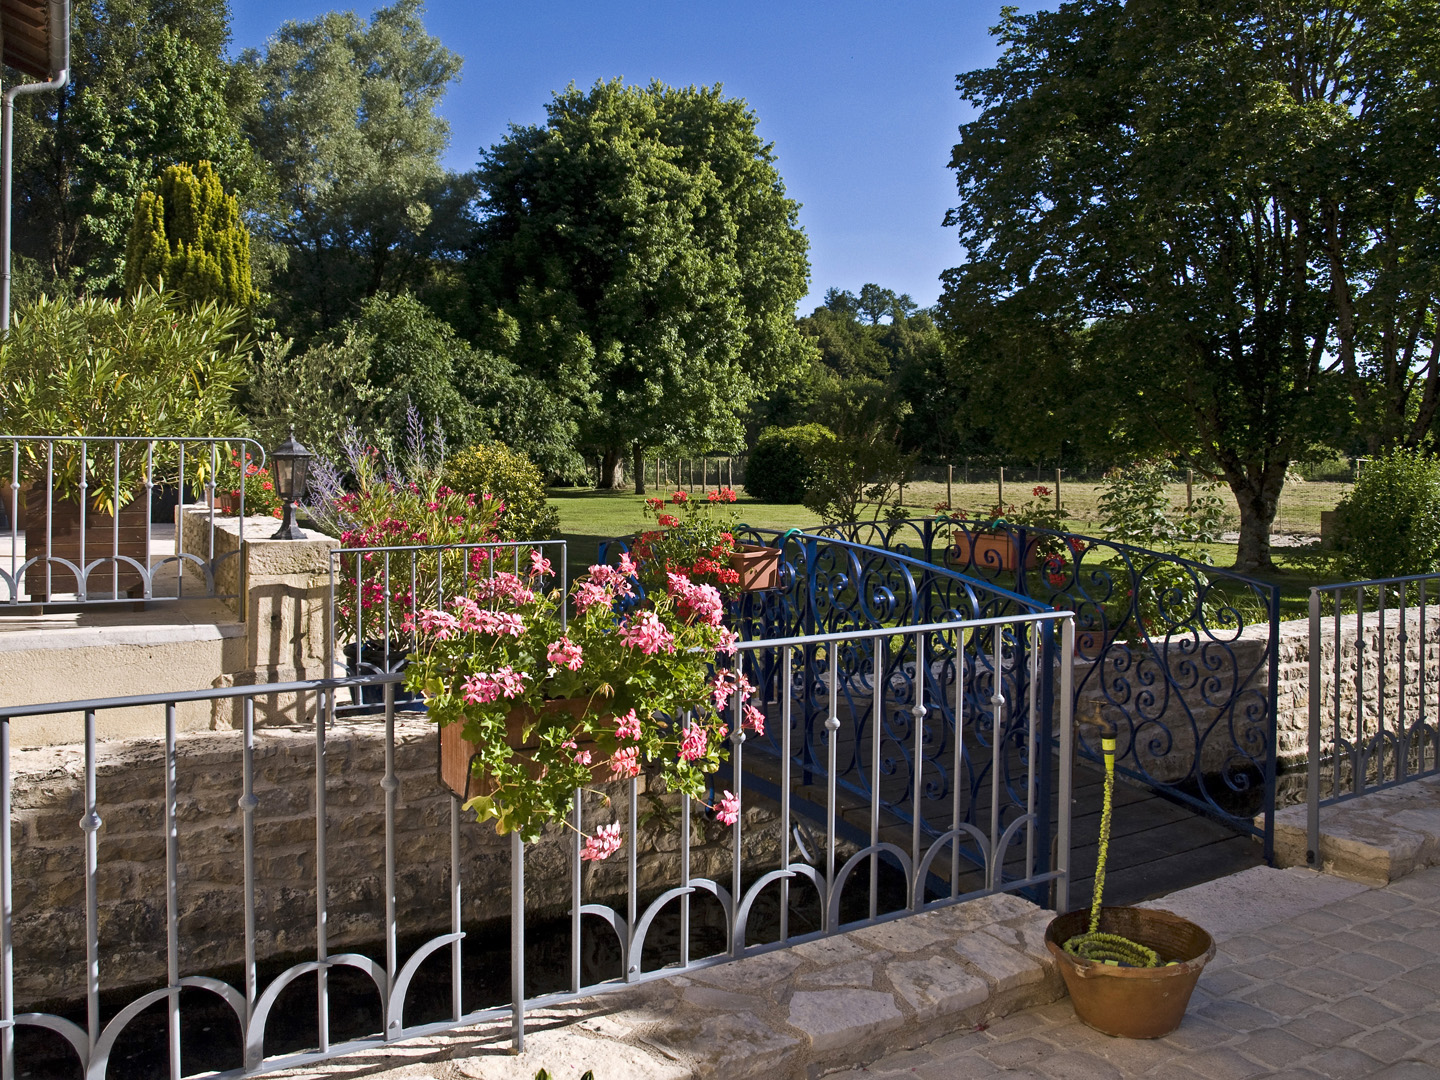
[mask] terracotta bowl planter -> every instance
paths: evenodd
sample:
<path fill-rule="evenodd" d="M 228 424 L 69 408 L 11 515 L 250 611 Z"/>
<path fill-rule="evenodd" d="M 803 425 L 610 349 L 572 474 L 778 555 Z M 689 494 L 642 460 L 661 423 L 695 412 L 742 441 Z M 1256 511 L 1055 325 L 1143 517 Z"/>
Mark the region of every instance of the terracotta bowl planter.
<path fill-rule="evenodd" d="M 779 588 L 779 575 L 780 549 L 757 545 L 741 544 L 738 550 L 730 555 L 730 567 L 739 574 L 738 590 L 744 592 L 759 591 Z"/>
<path fill-rule="evenodd" d="M 463 800 L 492 794 L 495 789 L 493 779 L 485 773 L 477 774 L 472 768 L 472 762 L 479 749 L 477 744 L 464 738 L 462 733 L 463 723 L 458 722 L 439 727 L 439 780 L 453 795 Z M 524 706 L 510 711 L 506 720 L 506 742 L 523 757 L 537 747 L 538 743 L 524 741 L 524 728 L 534 723 L 535 712 Z M 566 714 L 578 720 L 590 705 L 585 698 L 547 700 L 542 709 L 544 714 Z M 593 742 L 581 739 L 578 743 L 580 750 L 593 747 Z M 532 774 L 538 777 L 538 767 L 530 762 Z"/>
<path fill-rule="evenodd" d="M 973 565 L 976 570 L 992 570 L 1015 571 L 1017 567 L 1017 542 L 1010 534 L 981 532 L 970 534 L 959 532 L 955 537 L 954 560 L 962 567 Z M 1027 570 L 1036 567 L 1039 542 L 1033 539 L 1026 546 L 1024 565 Z"/>
<path fill-rule="evenodd" d="M 1128 968 L 1083 960 L 1064 951 L 1063 943 L 1088 928 L 1089 909 L 1076 910 L 1051 920 L 1045 935 L 1045 944 L 1057 961 L 1079 1020 L 1106 1035 L 1139 1039 L 1159 1038 L 1179 1027 L 1200 974 L 1217 950 L 1210 934 L 1197 925 L 1167 911 L 1140 908 L 1103 906 L 1099 930 L 1122 936 L 1157 951 L 1164 966 L 1153 968 Z"/>
<path fill-rule="evenodd" d="M 1077 630 L 1075 637 L 1075 653 L 1077 657 L 1088 660 L 1098 660 L 1107 647 L 1116 640 L 1117 630 Z"/>

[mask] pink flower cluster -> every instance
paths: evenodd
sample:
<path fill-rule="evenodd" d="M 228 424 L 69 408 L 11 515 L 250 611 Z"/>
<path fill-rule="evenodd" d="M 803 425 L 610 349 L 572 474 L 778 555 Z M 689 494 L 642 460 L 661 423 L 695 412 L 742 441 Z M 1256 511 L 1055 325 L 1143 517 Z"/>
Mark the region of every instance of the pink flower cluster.
<path fill-rule="evenodd" d="M 551 561 L 545 558 L 539 549 L 532 549 L 530 553 L 530 568 L 529 575 L 532 579 L 538 577 L 551 575 L 553 571 Z"/>
<path fill-rule="evenodd" d="M 602 861 L 621 848 L 623 841 L 620 834 L 620 827 L 618 823 L 599 826 L 594 834 L 587 836 L 585 845 L 580 858 L 585 861 Z"/>
<path fill-rule="evenodd" d="M 570 641 L 567 637 L 564 636 L 548 645 L 547 658 L 552 663 L 566 668 L 571 671 L 579 670 L 583 664 L 582 647 Z"/>
<path fill-rule="evenodd" d="M 712 696 L 717 711 L 723 711 L 734 693 L 739 692 L 742 701 L 748 701 L 755 689 L 743 673 L 737 674 L 726 668 L 719 668 L 711 682 Z"/>
<path fill-rule="evenodd" d="M 517 606 L 527 605 L 534 601 L 535 595 L 517 575 L 507 572 L 499 572 L 476 583 L 474 590 L 475 596 L 481 600 L 505 600 Z"/>
<path fill-rule="evenodd" d="M 705 755 L 708 741 L 706 729 L 698 725 L 693 725 L 687 729 L 679 750 L 678 756 L 681 760 L 694 762 Z"/>
<path fill-rule="evenodd" d="M 584 766 L 590 766 L 592 759 L 592 753 L 588 750 L 580 750 L 577 743 L 573 739 L 568 739 L 561 743 L 561 747 L 570 751 L 572 759 L 575 763 Z"/>
<path fill-rule="evenodd" d="M 722 798 L 716 803 L 715 812 L 717 820 L 726 825 L 733 825 L 739 819 L 740 807 L 739 798 L 728 790 L 724 790 Z"/>
<path fill-rule="evenodd" d="M 639 776 L 640 768 L 638 759 L 639 747 L 631 745 L 618 748 L 610 759 L 610 766 L 612 779 L 627 779 Z"/>
<path fill-rule="evenodd" d="M 509 665 L 504 665 L 492 673 L 478 672 L 466 678 L 462 685 L 462 696 L 468 704 L 487 704 L 496 700 L 500 697 L 513 698 L 524 692 L 524 682 L 530 678 L 529 673 L 516 671 Z"/>
<path fill-rule="evenodd" d="M 633 591 L 630 576 L 621 569 L 602 564 L 590 565 L 588 575 L 577 583 L 572 595 L 577 611 L 581 613 L 598 604 L 611 605 L 616 598 L 630 596 Z M 622 568 L 626 561 L 622 557 Z"/>
<path fill-rule="evenodd" d="M 625 646 L 639 648 L 647 656 L 660 652 L 670 653 L 674 652 L 674 636 L 666 627 L 658 615 L 652 611 L 640 611 L 631 615 L 621 628 L 621 641 Z"/>
<path fill-rule="evenodd" d="M 455 636 L 460 628 L 460 622 L 454 615 L 438 610 L 428 609 L 420 612 L 419 621 L 421 632 L 433 636 L 438 640 L 447 640 Z"/>
<path fill-rule="evenodd" d="M 707 584 L 695 584 L 686 575 L 670 572 L 667 576 L 667 588 L 670 594 L 675 597 L 680 614 L 690 621 L 699 621 L 712 627 L 720 627 L 723 619 L 723 602 L 719 592 L 715 587 Z"/>
<path fill-rule="evenodd" d="M 631 708 L 624 716 L 616 718 L 616 727 L 615 734 L 618 739 L 640 740 L 641 735 L 641 726 L 635 709 Z"/>

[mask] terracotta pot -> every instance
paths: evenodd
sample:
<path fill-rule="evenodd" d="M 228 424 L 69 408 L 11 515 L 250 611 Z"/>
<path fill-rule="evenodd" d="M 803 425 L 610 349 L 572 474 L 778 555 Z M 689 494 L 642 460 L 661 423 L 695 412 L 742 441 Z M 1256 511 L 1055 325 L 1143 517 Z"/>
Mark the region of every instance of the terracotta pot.
<path fill-rule="evenodd" d="M 739 574 L 738 590 L 744 592 L 768 590 L 779 588 L 780 549 L 758 545 L 740 544 L 738 550 L 729 556 L 730 567 Z"/>
<path fill-rule="evenodd" d="M 1017 569 L 1017 541 L 1012 535 L 1005 533 L 980 532 L 972 534 L 958 532 L 955 537 L 954 559 L 962 567 L 973 565 L 975 569 L 1013 571 Z M 1025 569 L 1032 569 L 1036 566 L 1039 540 L 1031 540 L 1026 546 Z"/>
<path fill-rule="evenodd" d="M 1089 660 L 1098 660 L 1107 647 L 1116 639 L 1117 631 L 1113 630 L 1100 630 L 1077 630 L 1075 637 L 1075 653 L 1077 657 Z"/>
<path fill-rule="evenodd" d="M 223 513 L 233 515 L 239 514 L 240 505 L 240 498 L 233 492 L 221 492 L 218 497 L 219 499 L 219 507 Z"/>
<path fill-rule="evenodd" d="M 439 728 L 439 780 L 453 795 L 464 800 L 493 793 L 495 788 L 492 778 L 483 773 L 477 774 L 471 766 L 480 746 L 462 736 L 463 722 L 456 722 Z M 524 741 L 524 728 L 536 720 L 533 709 L 524 706 L 511 710 L 506 719 L 506 743 L 523 756 L 537 747 L 539 743 Z M 547 715 L 564 713 L 577 720 L 587 711 L 590 703 L 585 698 L 551 700 L 544 703 L 542 713 Z M 576 741 L 580 749 L 592 748 L 594 743 L 586 738 Z M 531 762 L 531 776 L 538 775 L 538 767 Z"/>
<path fill-rule="evenodd" d="M 1160 1038 L 1179 1027 L 1199 977 L 1216 950 L 1213 939 L 1204 929 L 1168 911 L 1129 907 L 1102 907 L 1100 931 L 1117 934 L 1157 951 L 1164 966 L 1153 968 L 1130 968 L 1083 960 L 1063 950 L 1063 943 L 1088 928 L 1089 909 L 1073 911 L 1052 920 L 1045 933 L 1046 948 L 1055 956 L 1080 1021 L 1105 1034 L 1119 1037 L 1143 1039 Z"/>
<path fill-rule="evenodd" d="M 26 532 L 26 560 L 41 557 L 63 558 L 79 566 L 81 539 L 81 507 L 77 498 L 53 499 L 50 509 L 47 547 L 46 491 L 43 482 L 32 482 L 22 493 L 21 526 Z M 128 557 L 147 567 L 147 506 L 142 496 L 120 508 L 117 548 L 114 516 L 86 507 L 84 531 L 85 564 L 117 556 Z M 32 600 L 48 601 L 53 594 L 77 592 L 76 575 L 60 563 L 49 564 L 50 588 L 46 587 L 46 563 L 42 558 L 26 571 L 25 587 Z M 89 575 L 89 593 L 108 593 L 118 577 L 119 591 L 125 592 L 141 586 L 141 574 L 130 563 L 103 563 Z"/>

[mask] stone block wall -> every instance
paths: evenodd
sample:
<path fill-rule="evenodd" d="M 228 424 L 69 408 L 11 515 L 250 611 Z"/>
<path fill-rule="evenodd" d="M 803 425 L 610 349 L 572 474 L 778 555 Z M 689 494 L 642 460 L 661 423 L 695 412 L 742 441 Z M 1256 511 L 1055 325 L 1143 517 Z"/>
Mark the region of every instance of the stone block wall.
<path fill-rule="evenodd" d="M 85 938 L 83 749 L 74 745 L 20 750 L 13 753 L 15 988 L 20 1008 L 83 994 Z M 98 756 L 100 978 L 105 989 L 164 981 L 166 910 L 163 739 L 134 739 L 101 744 Z M 240 963 L 244 958 L 244 906 L 241 733 L 232 731 L 182 733 L 177 742 L 180 964 L 186 975 Z M 316 918 L 315 738 L 313 729 L 260 729 L 254 743 L 256 952 L 262 958 L 314 954 Z M 384 725 L 368 719 L 334 725 L 327 733 L 326 770 L 329 946 L 337 952 L 384 938 Z M 450 826 L 452 799 L 438 784 L 435 728 L 414 714 L 397 717 L 396 891 L 400 934 L 443 932 L 449 928 Z M 462 820 L 462 895 L 466 925 L 508 918 L 510 869 L 509 838 L 496 836 L 493 826 Z M 531 917 L 552 917 L 569 911 L 570 839 L 565 829 L 554 827 L 526 853 L 527 910 Z M 675 815 L 656 817 L 639 836 L 641 896 L 645 900 L 678 881 L 678 823 Z M 692 819 L 692 874 L 729 883 L 730 830 L 697 813 Z M 747 810 L 745 862 L 773 868 L 779 853 L 779 821 L 762 805 Z M 606 864 L 584 864 L 586 902 L 624 902 L 624 849 Z M 618 787 L 609 811 L 595 798 L 586 806 L 587 824 L 622 819 L 625 802 Z"/>

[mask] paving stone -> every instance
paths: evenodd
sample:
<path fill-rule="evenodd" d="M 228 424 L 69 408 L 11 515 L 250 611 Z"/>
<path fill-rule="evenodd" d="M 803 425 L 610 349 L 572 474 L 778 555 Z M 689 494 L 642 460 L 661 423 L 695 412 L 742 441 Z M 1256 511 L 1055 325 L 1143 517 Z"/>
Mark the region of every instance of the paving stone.
<path fill-rule="evenodd" d="M 1191 1010 L 1186 1013 L 1179 1028 L 1166 1037 L 1166 1042 L 1185 1050 L 1199 1050 L 1223 1045 L 1236 1039 L 1235 1033 L 1227 1030 Z"/>
<path fill-rule="evenodd" d="M 1234 964 L 1233 969 L 1241 974 L 1260 981 L 1270 981 L 1296 969 L 1298 965 L 1289 962 L 1276 955 L 1270 955 L 1261 958 Z M 1215 966 L 1213 962 L 1206 969 L 1207 973 Z"/>
<path fill-rule="evenodd" d="M 1398 1026 L 1422 1041 L 1440 1040 L 1440 1010 L 1432 1009 L 1406 1018 L 1398 1022 Z"/>
<path fill-rule="evenodd" d="M 1371 1080 L 1440 1080 L 1440 1070 L 1434 1067 L 1418 1061 L 1406 1061 L 1394 1064 L 1374 1074 Z"/>
<path fill-rule="evenodd" d="M 853 931 L 849 934 L 859 942 L 876 949 L 884 949 L 898 954 L 918 952 L 953 939 L 954 933 L 944 922 L 923 915 L 882 923 Z"/>
<path fill-rule="evenodd" d="M 1132 1040 L 1107 1037 L 1097 1044 L 1086 1047 L 1087 1051 L 1117 1067 L 1127 1076 L 1145 1073 L 1167 1062 L 1182 1061 L 1185 1051 L 1170 1042 L 1168 1038 L 1149 1040 Z M 1057 1037 L 1055 1041 L 1060 1042 L 1065 1041 Z"/>
<path fill-rule="evenodd" d="M 1228 968 L 1212 972 L 1208 967 L 1201 975 L 1200 983 L 1210 995 L 1221 996 L 1236 994 L 1256 984 L 1256 979 L 1242 973 L 1236 968 Z"/>
<path fill-rule="evenodd" d="M 1363 1033 L 1348 1041 L 1349 1046 L 1385 1064 L 1392 1064 L 1408 1056 L 1421 1043 L 1417 1039 L 1400 1030 L 1393 1028 L 1384 1028 Z"/>
<path fill-rule="evenodd" d="M 1376 941 L 1398 939 L 1403 938 L 1409 929 L 1399 923 L 1387 918 L 1381 918 L 1358 924 L 1351 928 L 1352 933 L 1367 940 Z"/>
<path fill-rule="evenodd" d="M 961 938 L 954 946 L 954 950 L 1001 993 L 1018 987 L 1043 980 L 1045 972 L 1040 963 L 1020 950 L 1001 943 L 993 934 L 972 934 Z"/>
<path fill-rule="evenodd" d="M 1408 931 L 1401 936 L 1402 944 L 1420 951 L 1424 954 L 1440 954 L 1440 930 L 1431 928 Z"/>
<path fill-rule="evenodd" d="M 821 986 L 867 988 L 872 987 L 874 983 L 874 964 L 867 961 L 857 961 L 802 974 L 797 979 L 797 986 Z"/>
<path fill-rule="evenodd" d="M 993 1064 L 1007 1070 L 1036 1066 L 1039 1061 L 1057 1052 L 1056 1048 L 1049 1043 L 1032 1036 L 997 1042 L 979 1050 L 979 1054 Z"/>
<path fill-rule="evenodd" d="M 1333 1000 L 1350 995 L 1358 989 L 1353 978 L 1338 977 L 1332 972 L 1322 967 L 1311 967 L 1300 969 L 1285 976 L 1279 981 L 1286 985 L 1323 998 Z"/>
<path fill-rule="evenodd" d="M 904 1017 L 890 994 L 878 991 L 853 989 L 835 989 L 823 991 L 796 991 L 790 999 L 787 1023 L 807 1034 L 815 1051 L 825 1053 L 849 1044 L 857 1044 L 876 1035 L 902 1027 Z"/>
<path fill-rule="evenodd" d="M 1328 1011 L 1352 1021 L 1360 1026 L 1372 1028 L 1380 1026 L 1402 1015 L 1366 992 L 1336 1002 L 1328 1006 Z"/>
<path fill-rule="evenodd" d="M 1410 981 L 1408 975 L 1388 981 L 1374 988 L 1369 992 L 1376 998 L 1404 1013 L 1413 1013 L 1433 1005 L 1437 997 L 1435 991 Z"/>
<path fill-rule="evenodd" d="M 1389 892 L 1426 904 L 1432 904 L 1440 899 L 1440 877 L 1431 870 L 1416 873 L 1392 883 L 1388 887 Z"/>
<path fill-rule="evenodd" d="M 1332 1047 L 1305 1064 L 1309 1068 L 1330 1080 L 1356 1080 L 1356 1078 L 1371 1076 L 1381 1068 L 1381 1064 L 1359 1051 L 1345 1047 Z"/>
<path fill-rule="evenodd" d="M 1290 925 L 1312 932 L 1314 937 L 1345 929 L 1349 926 L 1351 921 L 1333 912 L 1322 909 L 1305 913 L 1288 920 Z"/>
<path fill-rule="evenodd" d="M 753 1011 L 762 1007 L 766 1002 L 758 997 L 712 987 L 691 985 L 682 991 L 681 997 L 685 1004 L 695 1007 L 715 1011 Z"/>
<path fill-rule="evenodd" d="M 1240 995 L 1245 1000 L 1281 1018 L 1291 1018 L 1300 1016 L 1322 1002 L 1316 996 L 1280 983 L 1260 983 L 1249 988 Z"/>
<path fill-rule="evenodd" d="M 788 978 L 804 962 L 790 950 L 781 949 L 745 959 L 740 961 L 691 971 L 687 977 L 695 981 L 722 988 L 743 991 L 772 985 Z"/>
<path fill-rule="evenodd" d="M 915 1049 L 886 1055 L 881 1066 L 878 1062 L 872 1072 L 879 1075 L 886 1075 L 900 1073 L 910 1073 L 919 1067 L 934 1062 L 935 1058 L 928 1048 Z"/>
<path fill-rule="evenodd" d="M 1040 963 L 1046 971 L 1055 970 L 1055 960 L 1044 945 L 1044 934 L 1050 920 L 1044 912 L 1035 917 L 1022 921 L 1014 920 L 1007 924 L 986 926 L 983 930 L 1008 946 L 1017 947 L 1032 959 Z"/>
<path fill-rule="evenodd" d="M 1391 911 L 1410 906 L 1411 901 L 1407 898 L 1383 889 L 1372 889 L 1354 896 L 1346 901 L 1342 901 L 1340 905 L 1353 904 L 1381 911 Z"/>
<path fill-rule="evenodd" d="M 1313 939 L 1307 931 L 1283 923 L 1260 930 L 1256 934 L 1262 941 L 1269 942 L 1272 946 L 1287 949 L 1298 944 L 1309 944 Z"/>
<path fill-rule="evenodd" d="M 1242 1080 L 1267 1073 L 1269 1069 L 1243 1057 L 1230 1046 L 1189 1053 L 1182 1061 L 1185 1066 L 1209 1080 Z"/>
<path fill-rule="evenodd" d="M 1253 935 L 1242 935 L 1228 940 L 1218 947 L 1220 952 L 1241 960 L 1246 960 L 1264 956 L 1274 951 L 1274 945 Z"/>
<path fill-rule="evenodd" d="M 1358 934 L 1347 928 L 1346 930 L 1314 939 L 1308 944 L 1307 948 L 1331 955 L 1366 951 L 1371 939 Z"/>
<path fill-rule="evenodd" d="M 854 940 L 851 934 L 843 934 L 791 946 L 789 951 L 803 959 L 821 966 L 833 966 L 871 957 L 875 952 Z"/>
<path fill-rule="evenodd" d="M 1347 975 L 1368 985 L 1379 983 L 1399 974 L 1404 970 L 1401 966 L 1375 956 L 1363 953 L 1342 953 L 1333 957 L 1328 966 L 1331 970 L 1340 975 Z M 1436 973 L 1435 987 L 1440 988 L 1440 972 Z"/>
<path fill-rule="evenodd" d="M 1323 1009 L 1317 1009 L 1300 1018 L 1283 1025 L 1281 1029 L 1313 1047 L 1322 1048 L 1333 1046 L 1363 1030 L 1361 1026 Z"/>
<path fill-rule="evenodd" d="M 1033 1070 L 1050 1080 L 1120 1080 L 1122 1074 L 1116 1067 L 1090 1054 L 1078 1051 L 1060 1050 L 1052 1055 L 1038 1060 Z"/>
<path fill-rule="evenodd" d="M 989 989 L 984 981 L 971 974 L 958 963 L 939 957 L 931 957 L 922 961 L 892 962 L 886 966 L 886 974 L 897 993 L 908 1002 L 921 1022 L 962 1011 L 982 1003 L 989 998 Z"/>
<path fill-rule="evenodd" d="M 986 1022 L 986 1028 L 992 1040 L 1000 1040 L 1018 1034 L 1028 1034 L 1046 1031 L 1050 1027 L 1032 1010 L 1026 1009 Z M 1081 1030 L 1090 1030 L 1085 1028 L 1076 1020 L 1076 1027 Z"/>
<path fill-rule="evenodd" d="M 928 1045 L 929 1051 L 938 1059 L 947 1060 L 964 1056 L 973 1056 L 982 1048 L 991 1044 L 994 1040 L 986 1029 L 969 1029 L 941 1037 Z"/>
<path fill-rule="evenodd" d="M 1403 976 L 1403 980 L 1434 990 L 1440 990 L 1440 964 L 1431 963 L 1410 972 Z"/>
<path fill-rule="evenodd" d="M 1006 1080 L 1041 1080 L 1037 1074 L 1027 1070 L 1002 1070 L 983 1058 L 972 1055 L 962 1059 L 940 1061 L 916 1068 L 911 1075 L 921 1080 L 956 1080 L 960 1078 L 967 1080 L 983 1080 L 990 1077 L 1002 1077 Z"/>
<path fill-rule="evenodd" d="M 1196 1012 L 1227 1030 L 1233 1032 L 1250 1032 L 1258 1029 L 1276 1026 L 1279 1021 L 1276 1016 L 1264 1009 L 1243 1001 L 1227 999 L 1217 999 L 1200 1007 Z"/>
<path fill-rule="evenodd" d="M 783 1065 L 803 1051 L 803 1042 L 792 1033 L 776 1030 L 753 1013 L 736 1013 L 711 1016 L 704 1020 L 688 1041 L 674 1033 L 665 1039 L 666 1049 L 673 1047 L 687 1052 L 699 1062 L 699 1075 L 726 1080 L 731 1078 L 772 1076 L 783 1071 Z"/>
<path fill-rule="evenodd" d="M 1434 962 L 1434 954 L 1420 947 L 1397 940 L 1386 940 L 1373 943 L 1365 950 L 1368 954 L 1395 964 L 1399 967 L 1406 970 Z M 1435 936 L 1440 941 L 1440 935 Z"/>
<path fill-rule="evenodd" d="M 1279 1029 L 1271 1028 L 1251 1033 L 1242 1040 L 1232 1044 L 1231 1049 L 1272 1067 L 1278 1067 L 1296 1062 L 1313 1052 L 1313 1047 L 1289 1033 Z"/>

